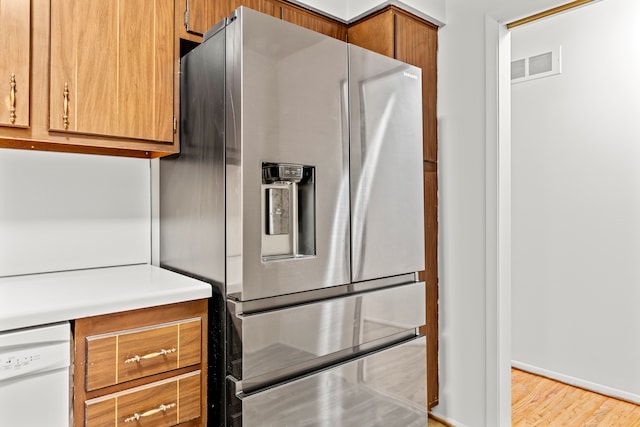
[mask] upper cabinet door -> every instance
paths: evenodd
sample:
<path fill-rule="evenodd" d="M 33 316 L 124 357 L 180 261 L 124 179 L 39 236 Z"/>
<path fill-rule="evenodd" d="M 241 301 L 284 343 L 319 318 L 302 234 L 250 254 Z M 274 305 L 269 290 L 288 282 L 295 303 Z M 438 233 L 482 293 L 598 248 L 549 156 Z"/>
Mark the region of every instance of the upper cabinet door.
<path fill-rule="evenodd" d="M 348 41 L 352 44 L 381 54 L 393 58 L 395 57 L 395 41 L 394 10 L 388 10 L 364 19 L 350 26 L 348 30 Z"/>
<path fill-rule="evenodd" d="M 424 270 L 423 175 L 422 144 L 421 72 L 418 68 L 350 44 L 349 52 L 350 171 L 351 191 L 351 235 L 352 281 L 356 282 Z"/>
<path fill-rule="evenodd" d="M 276 4 L 275 0 L 232 0 L 235 4 L 235 8 L 242 6 L 244 6 L 262 13 L 272 16 L 280 18 L 280 11 Z"/>
<path fill-rule="evenodd" d="M 219 21 L 228 16 L 235 7 L 239 0 L 181 0 L 185 2 L 185 17 L 184 22 L 186 31 L 191 34 L 202 35 Z"/>
<path fill-rule="evenodd" d="M 105 0 L 101 1 L 51 0 L 50 130 L 125 137 L 166 142 L 173 142 L 173 59 L 174 9 L 172 0 Z"/>
<path fill-rule="evenodd" d="M 336 21 L 292 5 L 280 2 L 279 6 L 281 14 L 281 18 L 286 21 L 326 35 L 344 41 L 347 39 L 347 26 Z"/>
<path fill-rule="evenodd" d="M 0 5 L 0 46 L 2 46 L 2 54 L 0 58 L 0 125 L 28 127 L 29 123 L 30 75 L 30 2 L 21 0 L 1 0 Z"/>

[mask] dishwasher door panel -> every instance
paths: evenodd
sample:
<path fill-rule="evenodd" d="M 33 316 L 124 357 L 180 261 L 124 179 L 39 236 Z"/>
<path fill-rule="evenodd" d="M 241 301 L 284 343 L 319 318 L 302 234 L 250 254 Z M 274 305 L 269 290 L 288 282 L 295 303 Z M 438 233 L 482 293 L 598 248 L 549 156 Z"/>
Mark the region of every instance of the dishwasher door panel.
<path fill-rule="evenodd" d="M 9 331 L 0 333 L 0 426 L 35 426 L 68 427 L 70 408 L 70 325 L 66 323 Z"/>

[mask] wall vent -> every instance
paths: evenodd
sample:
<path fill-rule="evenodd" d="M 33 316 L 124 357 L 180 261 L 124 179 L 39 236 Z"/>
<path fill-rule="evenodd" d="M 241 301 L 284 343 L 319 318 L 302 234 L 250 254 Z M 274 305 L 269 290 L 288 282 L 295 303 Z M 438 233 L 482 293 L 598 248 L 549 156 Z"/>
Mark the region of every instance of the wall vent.
<path fill-rule="evenodd" d="M 511 82 L 516 83 L 554 75 L 561 73 L 561 47 L 529 56 L 516 59 L 511 62 Z"/>
<path fill-rule="evenodd" d="M 526 59 L 518 59 L 520 60 L 512 61 L 511 66 L 511 80 L 518 79 L 520 79 L 526 77 Z"/>

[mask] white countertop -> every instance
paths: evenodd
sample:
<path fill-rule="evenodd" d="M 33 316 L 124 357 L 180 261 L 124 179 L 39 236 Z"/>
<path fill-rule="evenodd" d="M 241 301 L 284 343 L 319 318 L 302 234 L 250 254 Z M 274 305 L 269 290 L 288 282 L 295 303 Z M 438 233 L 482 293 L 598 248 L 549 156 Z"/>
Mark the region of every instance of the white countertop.
<path fill-rule="evenodd" d="M 8 277 L 0 278 L 0 331 L 4 331 L 110 313 L 206 298 L 212 295 L 211 285 L 158 267 L 146 265 L 122 266 Z"/>

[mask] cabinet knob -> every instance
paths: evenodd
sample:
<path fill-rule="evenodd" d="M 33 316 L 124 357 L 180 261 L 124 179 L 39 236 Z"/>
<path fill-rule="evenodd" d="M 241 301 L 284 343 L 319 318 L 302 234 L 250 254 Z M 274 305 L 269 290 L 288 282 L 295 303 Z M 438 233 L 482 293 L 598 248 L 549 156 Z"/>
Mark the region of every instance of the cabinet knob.
<path fill-rule="evenodd" d="M 9 107 L 10 114 L 9 118 L 11 124 L 15 124 L 16 118 L 16 113 L 15 115 L 16 109 L 16 85 L 15 74 L 12 72 L 10 82 L 10 109 Z"/>
<path fill-rule="evenodd" d="M 63 98 L 63 117 L 62 115 L 64 129 L 67 130 L 69 125 L 69 91 L 67 82 L 66 81 L 64 85 Z"/>

